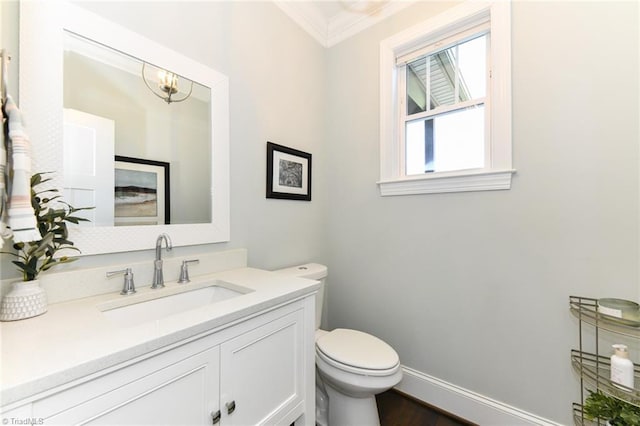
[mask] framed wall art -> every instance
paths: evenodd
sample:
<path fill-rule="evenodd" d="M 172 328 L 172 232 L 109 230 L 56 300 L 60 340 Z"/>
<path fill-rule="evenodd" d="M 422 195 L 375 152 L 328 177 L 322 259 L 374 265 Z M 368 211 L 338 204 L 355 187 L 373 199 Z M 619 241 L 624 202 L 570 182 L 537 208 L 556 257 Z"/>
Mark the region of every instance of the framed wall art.
<path fill-rule="evenodd" d="M 166 162 L 120 156 L 115 156 L 115 200 L 114 213 L 116 226 L 147 225 L 153 225 L 170 224 L 170 186 L 169 182 L 170 174 L 170 164 Z"/>
<path fill-rule="evenodd" d="M 266 197 L 270 198 L 311 201 L 311 175 L 312 155 L 295 149 L 280 145 L 271 142 L 267 142 L 267 164 Z"/>

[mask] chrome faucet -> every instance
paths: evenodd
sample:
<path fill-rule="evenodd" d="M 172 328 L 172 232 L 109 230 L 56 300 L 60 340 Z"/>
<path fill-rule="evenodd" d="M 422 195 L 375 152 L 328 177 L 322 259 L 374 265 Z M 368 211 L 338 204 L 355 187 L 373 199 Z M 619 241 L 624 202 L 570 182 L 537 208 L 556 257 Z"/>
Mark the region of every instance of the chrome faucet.
<path fill-rule="evenodd" d="M 181 284 L 188 283 L 190 282 L 188 266 L 188 264 L 193 263 L 199 263 L 199 259 L 194 259 L 192 260 L 184 260 L 182 263 L 180 270 L 180 275 L 178 280 L 177 283 Z"/>
<path fill-rule="evenodd" d="M 120 294 L 123 295 L 130 295 L 136 293 L 134 281 L 134 276 L 131 268 L 124 268 L 126 269 L 115 271 L 111 271 L 106 273 L 106 277 L 109 278 L 117 274 L 124 274 L 124 283 L 123 288 Z"/>
<path fill-rule="evenodd" d="M 166 250 L 169 251 L 172 249 L 172 245 L 170 237 L 165 233 L 161 233 L 156 240 L 154 268 L 154 273 L 151 288 L 155 289 L 164 287 L 163 268 L 163 262 L 161 253 L 162 249 L 162 242 L 165 241 Z"/>

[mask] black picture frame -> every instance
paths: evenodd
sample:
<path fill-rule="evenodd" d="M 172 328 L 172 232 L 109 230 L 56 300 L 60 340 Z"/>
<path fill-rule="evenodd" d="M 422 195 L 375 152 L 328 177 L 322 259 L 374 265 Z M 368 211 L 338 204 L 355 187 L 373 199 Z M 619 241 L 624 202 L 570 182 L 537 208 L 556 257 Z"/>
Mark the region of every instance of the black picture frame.
<path fill-rule="evenodd" d="M 266 187 L 266 198 L 282 199 L 306 201 L 311 201 L 312 156 L 312 154 L 270 142 L 267 142 L 267 164 Z"/>
<path fill-rule="evenodd" d="M 115 162 L 116 182 L 114 189 L 117 199 L 118 189 L 118 175 L 119 171 L 123 171 L 135 173 L 141 173 L 154 176 L 155 182 L 152 189 L 156 190 L 156 197 L 154 201 L 156 206 L 155 215 L 150 212 L 140 214 L 119 212 L 118 203 L 116 203 L 114 217 L 116 226 L 139 225 L 166 225 L 171 223 L 170 184 L 170 163 L 160 161 L 116 155 L 114 158 Z"/>

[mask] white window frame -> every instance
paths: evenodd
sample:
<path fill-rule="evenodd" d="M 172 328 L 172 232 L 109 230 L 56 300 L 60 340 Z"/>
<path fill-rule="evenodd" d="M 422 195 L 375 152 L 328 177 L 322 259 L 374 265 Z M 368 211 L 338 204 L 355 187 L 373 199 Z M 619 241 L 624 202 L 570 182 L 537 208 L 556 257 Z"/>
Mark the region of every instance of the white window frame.
<path fill-rule="evenodd" d="M 468 1 L 382 41 L 380 45 L 380 179 L 378 183 L 382 196 L 510 189 L 512 175 L 515 171 L 512 166 L 511 81 L 511 27 L 510 22 L 511 10 L 509 1 L 484 2 Z M 397 58 L 426 47 L 467 29 L 484 23 L 489 23 L 491 36 L 489 62 L 489 81 L 485 108 L 487 116 L 489 140 L 487 144 L 488 150 L 484 168 L 430 173 L 422 175 L 406 175 L 405 170 L 403 133 L 399 99 Z"/>

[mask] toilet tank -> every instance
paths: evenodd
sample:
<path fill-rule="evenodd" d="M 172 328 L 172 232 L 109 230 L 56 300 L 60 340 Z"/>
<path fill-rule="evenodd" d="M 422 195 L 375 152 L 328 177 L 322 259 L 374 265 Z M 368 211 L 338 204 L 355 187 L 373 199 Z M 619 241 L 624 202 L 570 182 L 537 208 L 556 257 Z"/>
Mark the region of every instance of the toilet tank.
<path fill-rule="evenodd" d="M 327 266 L 315 263 L 308 263 L 305 264 L 272 271 L 277 273 L 304 278 L 317 280 L 320 281 L 320 287 L 316 296 L 316 329 L 319 329 L 321 323 L 323 308 L 325 281 L 328 271 Z"/>

